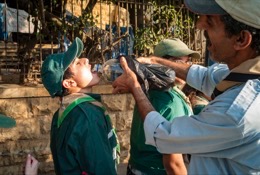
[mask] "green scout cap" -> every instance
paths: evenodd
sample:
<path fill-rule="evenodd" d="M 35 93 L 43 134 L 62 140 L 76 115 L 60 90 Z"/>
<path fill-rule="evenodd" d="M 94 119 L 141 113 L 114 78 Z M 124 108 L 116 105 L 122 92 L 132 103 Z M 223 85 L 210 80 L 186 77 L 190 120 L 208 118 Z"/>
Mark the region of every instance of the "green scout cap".
<path fill-rule="evenodd" d="M 16 126 L 16 121 L 12 118 L 6 116 L 2 114 L 0 114 L 0 128 L 11 128 L 15 126 Z"/>
<path fill-rule="evenodd" d="M 159 42 L 156 46 L 154 51 L 154 55 L 160 57 L 166 56 L 167 55 L 175 57 L 180 57 L 189 55 L 190 56 L 193 58 L 198 59 L 200 58 L 200 54 L 195 51 L 192 50 L 188 48 L 188 46 L 179 39 L 177 38 L 173 38 L 175 39 L 165 39 Z"/>
<path fill-rule="evenodd" d="M 48 56 L 44 61 L 42 66 L 41 71 L 42 82 L 45 87 L 51 96 L 53 97 L 62 95 L 62 85 L 63 77 L 64 73 L 69 66 L 73 61 L 76 58 L 80 56 L 83 50 L 83 45 L 82 41 L 78 38 L 75 38 L 75 39 L 72 44 L 68 49 L 67 51 L 63 53 L 53 54 Z"/>

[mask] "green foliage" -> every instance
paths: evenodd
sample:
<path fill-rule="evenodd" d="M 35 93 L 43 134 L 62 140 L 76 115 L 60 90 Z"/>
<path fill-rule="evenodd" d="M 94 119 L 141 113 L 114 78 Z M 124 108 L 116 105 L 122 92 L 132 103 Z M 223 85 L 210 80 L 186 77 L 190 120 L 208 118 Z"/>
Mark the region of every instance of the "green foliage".
<path fill-rule="evenodd" d="M 189 38 L 189 31 L 194 29 L 193 19 L 185 13 L 185 9 L 171 5 L 165 5 L 159 6 L 156 2 L 152 2 L 146 10 L 145 15 L 145 22 L 142 28 L 139 27 L 135 35 L 135 49 L 140 50 L 138 51 L 144 52 L 144 55 L 151 54 L 153 53 L 154 47 L 156 45 L 163 39 L 168 38 L 173 38 L 177 37 L 182 39 Z"/>
<path fill-rule="evenodd" d="M 76 20 L 73 21 L 73 26 L 74 30 L 78 31 L 81 36 L 84 30 L 84 28 L 88 27 L 93 26 L 95 25 L 96 21 L 93 15 L 91 14 L 93 13 L 89 13 L 85 11 L 83 11 L 81 16 Z"/>

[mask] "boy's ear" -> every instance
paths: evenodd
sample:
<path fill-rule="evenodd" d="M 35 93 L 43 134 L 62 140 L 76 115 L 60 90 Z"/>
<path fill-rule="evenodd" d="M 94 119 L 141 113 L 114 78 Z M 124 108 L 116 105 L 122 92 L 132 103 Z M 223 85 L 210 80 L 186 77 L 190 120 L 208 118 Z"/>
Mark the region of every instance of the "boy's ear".
<path fill-rule="evenodd" d="M 244 30 L 240 32 L 237 36 L 236 42 L 234 47 L 235 47 L 236 50 L 242 50 L 250 46 L 250 45 L 252 41 L 252 36 L 250 32 L 246 30 Z"/>
<path fill-rule="evenodd" d="M 77 86 L 77 83 L 72 79 L 65 79 L 65 81 L 64 79 L 62 83 L 63 87 L 67 88 L 71 88 Z"/>

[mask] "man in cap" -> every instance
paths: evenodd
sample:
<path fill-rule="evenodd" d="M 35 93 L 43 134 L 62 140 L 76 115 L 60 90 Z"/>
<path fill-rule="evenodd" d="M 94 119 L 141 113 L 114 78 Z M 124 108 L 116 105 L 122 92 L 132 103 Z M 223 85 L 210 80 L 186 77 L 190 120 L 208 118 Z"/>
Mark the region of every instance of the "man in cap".
<path fill-rule="evenodd" d="M 203 92 L 208 95 L 212 95 L 213 99 L 198 115 L 194 115 L 190 117 L 177 117 L 171 123 L 166 120 L 157 113 L 142 91 L 134 73 L 129 68 L 124 58 L 121 59 L 121 64 L 125 72 L 113 83 L 115 93 L 119 91 L 123 92 L 129 91 L 133 94 L 144 122 L 144 127 L 146 139 L 146 143 L 157 147 L 158 151 L 162 153 L 191 153 L 191 159 L 188 171 L 189 174 L 260 174 L 260 161 L 258 157 L 260 153 L 260 120 L 259 116 L 260 110 L 259 106 L 260 102 L 260 77 L 260 0 L 184 0 L 187 7 L 192 11 L 200 15 L 196 25 L 199 29 L 204 30 L 205 36 L 209 43 L 208 47 L 212 60 L 225 64 L 216 64 L 208 68 L 196 65 L 188 65 L 172 62 L 159 58 L 151 58 L 149 62 L 167 65 L 174 69 L 177 75 L 193 87 Z"/>
<path fill-rule="evenodd" d="M 186 63 L 187 65 L 190 61 L 191 63 L 191 58 L 195 60 L 198 59 L 196 60 L 200 59 L 200 54 L 197 52 L 193 50 L 189 49 L 187 45 L 179 39 L 178 38 L 174 38 L 172 39 L 165 39 L 159 42 L 156 46 L 154 52 L 154 56 L 159 57 L 165 58 L 175 62 Z M 180 89 L 182 89 L 186 83 L 185 81 L 177 77 L 175 79 L 175 85 Z"/>
<path fill-rule="evenodd" d="M 200 54 L 197 52 L 188 48 L 188 46 L 179 39 L 177 38 L 173 38 L 175 39 L 166 39 L 158 43 L 158 44 L 155 48 L 154 52 L 154 56 L 165 58 L 175 62 L 179 62 L 185 64 L 189 64 L 192 60 L 196 60 L 200 59 Z M 178 77 L 175 78 L 175 83 L 174 90 L 176 90 L 179 94 L 191 107 L 194 113 L 194 114 L 198 114 L 205 106 L 207 104 L 208 104 L 210 98 L 206 96 L 201 92 L 193 88 L 186 84 L 186 81 L 185 81 Z"/>
<path fill-rule="evenodd" d="M 79 58 L 83 49 L 83 43 L 78 37 L 74 41 L 67 51 L 63 53 L 53 54 L 49 56 L 44 60 L 41 71 L 42 81 L 49 94 L 53 97 L 61 97 L 61 106 L 56 112 L 53 117 L 51 128 L 51 149 L 54 161 L 55 171 L 57 175 L 66 174 L 70 175 L 79 174 L 103 174 L 116 175 L 116 137 L 110 122 L 110 118 L 105 113 L 105 109 L 100 102 L 100 95 L 94 94 L 90 94 L 92 86 L 96 85 L 100 80 L 100 79 L 96 72 L 93 72 L 87 58 Z"/>
<path fill-rule="evenodd" d="M 184 161 L 186 157 L 183 158 L 182 154 L 162 154 L 158 152 L 154 146 L 148 145 L 145 144 L 145 138 L 143 124 L 137 106 L 135 106 L 133 116 L 132 124 L 131 128 L 130 147 L 130 155 L 129 164 L 127 168 L 127 175 L 150 175 L 148 174 L 157 175 L 169 175 L 173 174 L 178 175 L 184 175 L 188 173 L 185 166 Z M 173 85 L 170 88 L 161 90 L 155 89 L 149 89 L 147 95 L 151 103 L 154 107 L 166 120 L 171 121 L 176 117 L 185 115 L 187 116 L 192 114 L 192 110 L 185 100 L 183 93 Z M 165 39 L 158 43 L 155 48 L 154 55 L 163 57 L 170 60 L 180 60 L 185 62 L 189 60 L 189 57 L 194 55 L 197 59 L 200 55 L 194 51 L 190 50 L 181 40 L 175 38 L 173 39 Z"/>

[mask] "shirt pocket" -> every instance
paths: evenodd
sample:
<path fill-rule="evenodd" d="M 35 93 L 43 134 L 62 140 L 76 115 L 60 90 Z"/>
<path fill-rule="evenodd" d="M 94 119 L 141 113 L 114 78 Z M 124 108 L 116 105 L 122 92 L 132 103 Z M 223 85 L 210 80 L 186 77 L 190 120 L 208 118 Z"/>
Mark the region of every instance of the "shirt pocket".
<path fill-rule="evenodd" d="M 251 111 L 250 107 L 252 104 L 256 99 L 259 93 L 260 89 L 260 85 L 258 80 L 249 80 L 244 86 L 235 99 L 229 108 L 226 112 L 227 115 L 231 116 L 234 121 L 238 124 L 244 120 L 245 115 L 248 111 L 250 109 Z"/>

